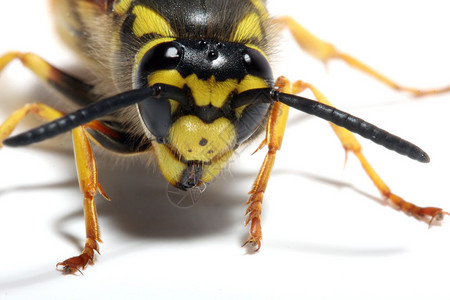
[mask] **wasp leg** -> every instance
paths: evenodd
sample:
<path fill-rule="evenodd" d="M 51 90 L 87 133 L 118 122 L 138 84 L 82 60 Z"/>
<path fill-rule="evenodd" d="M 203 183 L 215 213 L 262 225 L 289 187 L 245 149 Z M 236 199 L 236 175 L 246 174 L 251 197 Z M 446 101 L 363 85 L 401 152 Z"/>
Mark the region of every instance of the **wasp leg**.
<path fill-rule="evenodd" d="M 98 252 L 98 242 L 101 242 L 99 232 L 94 197 L 98 191 L 106 198 L 108 199 L 104 193 L 97 180 L 97 173 L 95 159 L 93 155 L 86 131 L 86 127 L 101 131 L 105 131 L 100 122 L 94 121 L 93 122 L 73 130 L 73 137 L 74 149 L 80 188 L 84 196 L 84 210 L 86 229 L 86 242 L 85 247 L 81 255 L 71 258 L 60 263 L 56 266 L 62 266 L 64 271 L 69 272 L 74 272 L 84 268 L 88 263 L 93 261 L 94 255 L 94 250 Z M 32 103 L 26 105 L 12 114 L 0 127 L 0 146 L 2 141 L 9 136 L 17 125 L 27 114 L 32 113 L 40 117 L 50 121 L 62 117 L 64 114 L 42 103 Z"/>
<path fill-rule="evenodd" d="M 250 224 L 250 236 L 244 245 L 248 244 L 252 244 L 256 246 L 255 251 L 258 251 L 261 245 L 262 236 L 261 223 L 261 212 L 263 197 L 265 191 L 268 183 L 271 171 L 275 161 L 276 153 L 281 147 L 287 120 L 289 107 L 279 102 L 273 104 L 269 117 L 266 130 L 266 137 L 257 150 L 261 149 L 264 145 L 268 145 L 268 151 L 260 170 L 254 183 L 252 189 L 249 193 L 250 197 L 247 202 L 248 208 L 246 212 L 247 218 L 245 224 L 246 225 Z M 284 78 L 280 76 L 275 85 L 281 92 L 290 93 L 291 89 L 290 83 Z"/>
<path fill-rule="evenodd" d="M 22 119 L 26 117 L 30 112 L 44 119 L 49 120 L 54 120 L 60 118 L 64 114 L 42 103 L 37 102 L 33 103 L 27 104 L 20 109 L 12 113 L 8 119 L 4 123 L 0 125 L 0 148 L 3 146 L 2 141 L 6 139 L 10 135 L 14 129 Z"/>
<path fill-rule="evenodd" d="M 401 91 L 408 92 L 416 96 L 420 96 L 450 92 L 450 86 L 437 89 L 424 90 L 400 85 L 370 67 L 357 59 L 349 55 L 338 50 L 331 44 L 318 38 L 290 17 L 287 16 L 274 19 L 274 23 L 280 25 L 281 29 L 287 27 L 299 45 L 309 54 L 325 63 L 332 59 L 338 59 L 342 60 L 352 67 L 371 76 L 394 89 Z"/>
<path fill-rule="evenodd" d="M 82 252 L 79 256 L 75 256 L 57 264 L 57 267 L 61 266 L 65 272 L 72 273 L 85 268 L 88 263 L 93 263 L 95 251 L 99 254 L 98 242 L 101 242 L 96 209 L 94 198 L 98 191 L 107 199 L 108 199 L 98 182 L 97 177 L 97 170 L 95 160 L 85 127 L 81 126 L 72 130 L 75 157 L 80 188 L 84 196 L 83 206 L 84 210 L 86 233 L 86 241 L 85 246 Z"/>
<path fill-rule="evenodd" d="M 435 207 L 420 207 L 406 201 L 397 195 L 392 193 L 390 189 L 380 177 L 369 163 L 362 153 L 362 147 L 356 138 L 353 133 L 343 128 L 330 123 L 332 127 L 342 144 L 347 154 L 348 152 L 352 152 L 357 157 L 365 171 L 380 192 L 388 201 L 393 207 L 403 212 L 420 220 L 428 221 L 430 226 L 432 225 L 433 221 L 438 221 L 442 220 L 444 215 L 449 215 L 449 213 Z M 299 93 L 306 89 L 311 90 L 319 102 L 332 106 L 332 105 L 324 95 L 312 85 L 308 83 L 298 81 L 293 84 L 293 93 Z"/>
<path fill-rule="evenodd" d="M 46 83 L 52 86 L 75 103 L 82 106 L 89 104 L 94 101 L 97 97 L 92 91 L 93 86 L 86 83 L 62 71 L 51 65 L 43 59 L 35 54 L 31 53 L 25 53 L 13 51 L 14 52 L 9 52 L 0 57 L 0 73 L 12 60 L 19 59 L 25 67 L 32 71 L 36 76 Z"/>

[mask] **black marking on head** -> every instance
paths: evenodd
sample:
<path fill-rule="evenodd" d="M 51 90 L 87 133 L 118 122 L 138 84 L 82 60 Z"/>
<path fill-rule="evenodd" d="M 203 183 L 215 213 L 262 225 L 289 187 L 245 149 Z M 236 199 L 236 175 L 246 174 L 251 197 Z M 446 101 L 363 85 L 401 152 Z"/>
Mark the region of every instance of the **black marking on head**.
<path fill-rule="evenodd" d="M 228 79 L 236 79 L 240 81 L 248 74 L 262 78 L 269 82 L 273 82 L 273 77 L 269 63 L 265 59 L 263 55 L 258 51 L 247 47 L 239 43 L 221 42 L 214 40 L 206 40 L 196 41 L 184 39 L 178 39 L 176 40 L 183 53 L 182 64 L 179 64 L 176 68 L 184 78 L 192 74 L 196 74 L 200 80 L 207 80 L 213 76 L 218 81 L 224 81 Z"/>
<path fill-rule="evenodd" d="M 178 40 L 159 44 L 149 50 L 143 57 L 139 65 L 136 76 L 137 86 L 142 87 L 148 85 L 147 79 L 149 75 L 156 71 L 176 69 L 184 79 L 188 76 L 194 74 L 201 80 L 208 80 L 214 76 L 215 80 L 220 82 L 230 79 L 235 79 L 239 82 L 248 75 L 259 77 L 269 83 L 273 83 L 273 75 L 269 64 L 262 53 L 254 49 L 249 48 L 239 43 L 225 42 L 220 42 L 213 40 L 196 40 L 176 39 Z"/>

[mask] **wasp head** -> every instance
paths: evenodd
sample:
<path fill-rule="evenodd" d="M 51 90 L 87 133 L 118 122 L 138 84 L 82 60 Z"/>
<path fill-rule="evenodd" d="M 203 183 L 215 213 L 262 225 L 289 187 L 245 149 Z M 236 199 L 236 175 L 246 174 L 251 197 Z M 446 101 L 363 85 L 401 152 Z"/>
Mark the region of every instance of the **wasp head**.
<path fill-rule="evenodd" d="M 135 89 L 160 84 L 173 85 L 181 90 L 184 96 L 182 100 L 169 98 L 158 101 L 142 101 L 137 105 L 142 124 L 149 138 L 154 141 L 153 146 L 162 173 L 171 184 L 182 189 L 187 189 L 208 181 L 215 177 L 230 158 L 237 147 L 248 139 L 259 129 L 263 127 L 269 107 L 269 103 L 251 102 L 239 107 L 233 105 L 234 98 L 241 93 L 250 89 L 266 88 L 272 85 L 273 81 L 271 69 L 264 55 L 258 50 L 244 44 L 209 40 L 189 40 L 176 39 L 152 46 L 138 62 L 135 79 Z"/>

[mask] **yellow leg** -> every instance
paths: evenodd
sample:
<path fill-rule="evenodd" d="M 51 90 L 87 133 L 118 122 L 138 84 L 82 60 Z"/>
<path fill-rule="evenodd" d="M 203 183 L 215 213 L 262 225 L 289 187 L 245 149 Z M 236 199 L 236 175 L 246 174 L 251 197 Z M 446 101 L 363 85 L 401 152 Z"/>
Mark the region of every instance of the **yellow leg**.
<path fill-rule="evenodd" d="M 10 135 L 14 129 L 23 118 L 30 113 L 32 113 L 38 116 L 47 120 L 54 120 L 63 116 L 63 113 L 60 112 L 44 104 L 40 103 L 31 103 L 26 105 L 20 109 L 14 112 L 4 123 L 0 125 L 0 149 L 2 146 L 2 141 L 6 139 Z"/>
<path fill-rule="evenodd" d="M 388 200 L 391 205 L 409 215 L 411 215 L 421 220 L 427 220 L 431 226 L 433 221 L 438 221 L 442 219 L 444 214 L 448 214 L 448 213 L 439 208 L 431 207 L 420 207 L 406 201 L 397 195 L 391 192 L 390 188 L 385 183 L 375 171 L 362 153 L 362 149 L 360 144 L 354 135 L 354 134 L 347 130 L 330 123 L 332 127 L 342 144 L 347 154 L 348 152 L 352 152 L 357 157 L 365 171 L 382 195 Z M 293 93 L 299 93 L 306 89 L 310 89 L 313 93 L 319 102 L 332 106 L 332 105 L 324 95 L 312 85 L 308 83 L 298 81 L 293 84 Z"/>
<path fill-rule="evenodd" d="M 250 224 L 250 236 L 244 245 L 248 244 L 252 244 L 256 246 L 255 252 L 260 249 L 262 237 L 261 222 L 261 213 L 263 197 L 265 191 L 268 183 L 271 171 L 275 161 L 276 153 L 281 147 L 287 120 L 289 107 L 279 102 L 275 102 L 272 107 L 266 129 L 266 136 L 264 140 L 258 148 L 261 149 L 264 145 L 268 144 L 268 152 L 250 192 L 250 197 L 247 203 L 248 208 L 246 213 L 247 217 L 245 225 Z M 281 92 L 290 93 L 291 91 L 290 83 L 284 78 L 280 76 L 275 85 Z"/>
<path fill-rule="evenodd" d="M 57 266 L 62 266 L 64 271 L 69 272 L 81 271 L 89 262 L 93 262 L 94 254 L 94 250 L 98 252 L 98 242 L 101 242 L 100 238 L 94 197 L 98 191 L 106 198 L 108 199 L 101 188 L 97 180 L 97 172 L 95 159 L 91 148 L 85 128 L 90 127 L 97 129 L 102 124 L 95 121 L 91 123 L 73 130 L 73 137 L 74 149 L 79 181 L 81 191 L 84 196 L 84 210 L 86 229 L 86 242 L 85 247 L 80 256 L 73 257 L 58 264 Z M 27 114 L 32 113 L 46 120 L 51 121 L 64 116 L 62 113 L 42 103 L 32 103 L 26 105 L 12 114 L 0 127 L 0 147 L 2 141 L 7 138 L 18 124 Z"/>
<path fill-rule="evenodd" d="M 24 53 L 13 51 L 14 52 L 9 52 L 0 57 L 0 73 L 13 59 L 19 59 L 25 67 L 29 69 L 42 80 L 53 80 L 57 79 L 56 74 L 52 72 L 53 67 L 44 60 L 38 56 L 32 53 Z"/>
<path fill-rule="evenodd" d="M 85 246 L 82 252 L 79 256 L 75 256 L 57 264 L 63 268 L 63 271 L 71 273 L 85 268 L 88 263 L 93 263 L 94 257 L 94 251 L 99 252 L 98 242 L 101 242 L 96 209 L 94 198 L 98 191 L 107 199 L 108 199 L 99 184 L 97 178 L 97 171 L 95 159 L 84 127 L 79 127 L 72 130 L 75 157 L 79 181 L 80 189 L 84 196 L 84 202 L 83 202 L 85 221 L 86 235 L 86 241 Z"/>
<path fill-rule="evenodd" d="M 280 18 L 274 19 L 274 23 L 279 25 L 282 28 L 287 28 L 291 33 L 297 42 L 306 52 L 325 63 L 332 59 L 339 59 L 345 62 L 352 67 L 371 76 L 394 89 L 401 91 L 408 92 L 416 96 L 420 96 L 450 92 L 450 86 L 445 87 L 438 89 L 433 89 L 425 90 L 403 86 L 396 83 L 387 77 L 376 71 L 362 62 L 351 56 L 336 49 L 333 45 L 318 38 L 290 17 L 286 16 Z"/>

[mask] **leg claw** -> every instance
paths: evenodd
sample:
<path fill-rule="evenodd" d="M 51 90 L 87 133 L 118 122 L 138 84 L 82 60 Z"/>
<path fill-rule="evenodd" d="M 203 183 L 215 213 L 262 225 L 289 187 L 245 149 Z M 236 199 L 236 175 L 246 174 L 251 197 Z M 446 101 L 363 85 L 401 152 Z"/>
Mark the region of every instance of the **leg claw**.
<path fill-rule="evenodd" d="M 73 274 L 77 272 L 83 274 L 81 270 L 84 270 L 88 263 L 93 264 L 94 260 L 94 251 L 95 249 L 98 253 L 98 247 L 96 242 L 93 247 L 86 247 L 82 253 L 78 256 L 73 257 L 66 260 L 57 264 L 56 267 L 59 270 L 67 274 Z M 61 269 L 58 268 L 61 267 Z"/>
<path fill-rule="evenodd" d="M 68 259 L 64 261 L 59 263 L 56 265 L 57 269 L 67 274 L 73 274 L 77 272 L 81 273 L 83 275 L 82 271 L 80 270 L 84 270 L 84 269 L 88 263 L 92 263 L 93 262 L 93 258 L 85 254 L 81 254 L 81 255 L 74 257 Z M 61 269 L 58 268 L 61 267 Z"/>
<path fill-rule="evenodd" d="M 251 245 L 254 249 L 254 252 L 260 251 L 259 250 L 261 246 L 261 239 L 256 237 L 251 237 L 241 246 L 243 247 L 247 245 Z"/>
<path fill-rule="evenodd" d="M 439 222 L 443 220 L 445 215 L 450 215 L 450 213 L 447 212 L 442 210 L 443 209 L 432 207 L 428 207 L 424 208 L 426 215 L 430 217 L 429 226 L 430 229 L 433 225 L 433 223 Z"/>

